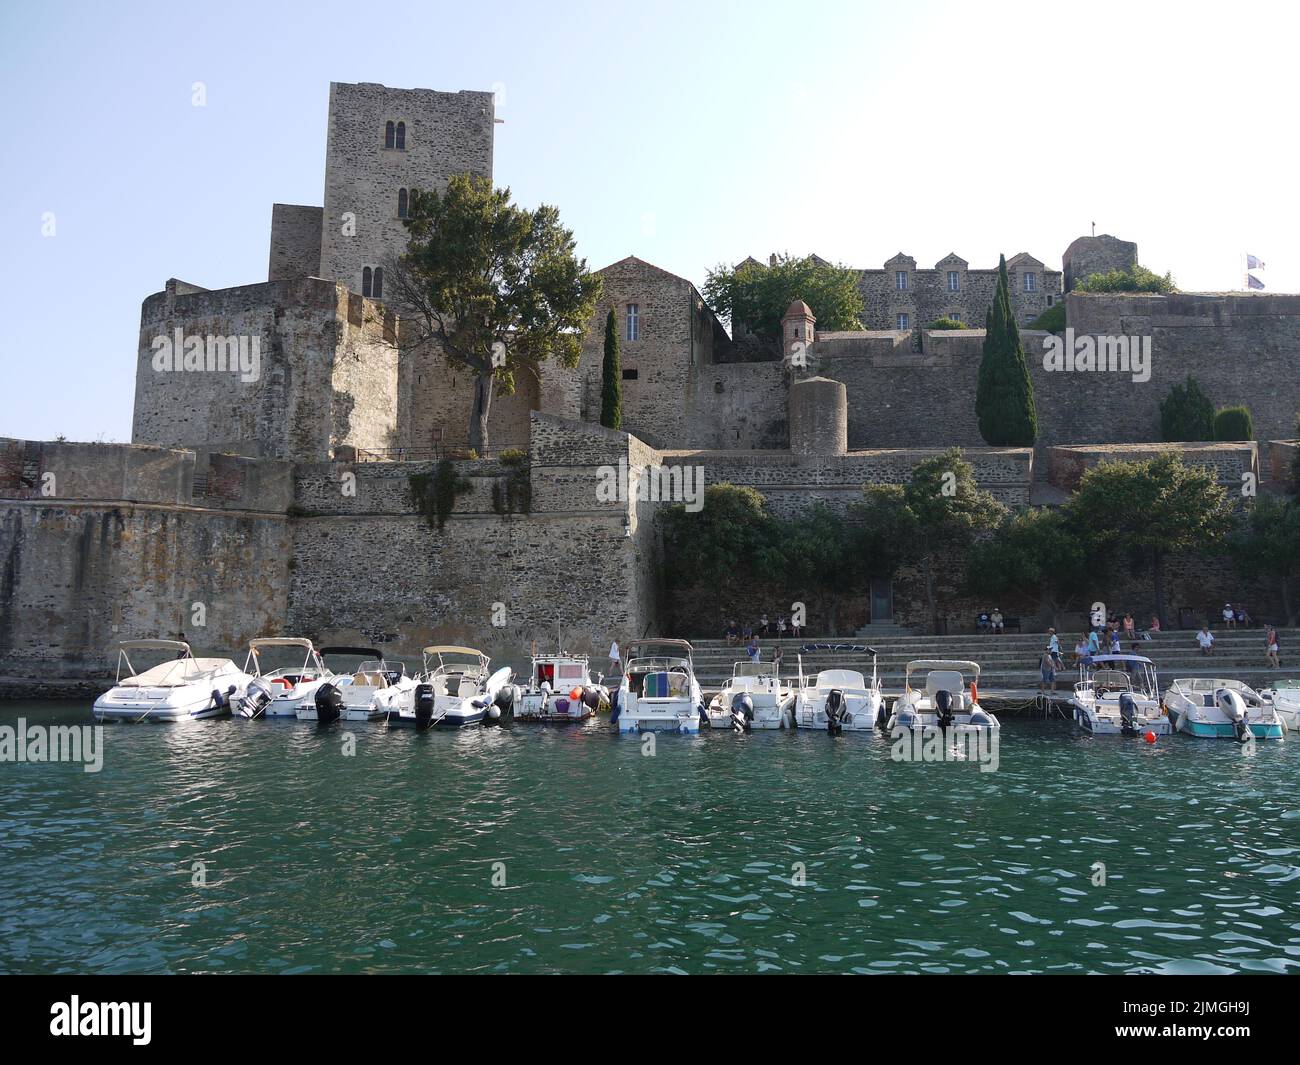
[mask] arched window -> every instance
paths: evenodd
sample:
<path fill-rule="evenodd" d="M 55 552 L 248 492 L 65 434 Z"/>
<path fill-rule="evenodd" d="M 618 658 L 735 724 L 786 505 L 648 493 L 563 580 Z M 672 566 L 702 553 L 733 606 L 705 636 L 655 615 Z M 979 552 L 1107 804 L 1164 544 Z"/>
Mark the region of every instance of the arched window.
<path fill-rule="evenodd" d="M 407 189 L 401 188 L 398 194 L 398 217 L 403 219 L 408 217 L 409 198 Z"/>
<path fill-rule="evenodd" d="M 362 295 L 369 298 L 372 294 L 372 270 L 369 266 L 363 268 L 362 279 Z"/>
<path fill-rule="evenodd" d="M 376 299 L 383 299 L 383 271 L 381 266 L 374 269 L 373 280 L 373 289 L 372 296 Z"/>
<path fill-rule="evenodd" d="M 404 122 L 399 121 L 396 126 L 396 141 L 395 146 L 397 150 L 405 150 L 405 144 L 406 128 Z"/>
<path fill-rule="evenodd" d="M 391 120 L 386 123 L 385 130 L 384 148 L 391 149 L 394 147 L 395 137 L 395 123 Z"/>

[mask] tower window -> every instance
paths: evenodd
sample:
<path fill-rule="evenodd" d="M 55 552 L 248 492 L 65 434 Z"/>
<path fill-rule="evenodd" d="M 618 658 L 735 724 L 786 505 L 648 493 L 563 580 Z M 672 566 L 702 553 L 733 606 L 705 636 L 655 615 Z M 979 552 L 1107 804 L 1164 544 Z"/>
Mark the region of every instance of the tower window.
<path fill-rule="evenodd" d="M 1024 274 L 1024 291 L 1027 293 L 1032 293 L 1036 291 L 1036 275 L 1032 272 L 1028 272 Z"/>
<path fill-rule="evenodd" d="M 407 188 L 401 188 L 398 194 L 398 217 L 404 219 L 408 217 L 409 199 Z"/>
<path fill-rule="evenodd" d="M 899 270 L 901 271 L 896 271 L 896 290 L 901 291 L 907 291 L 907 272 Z"/>
<path fill-rule="evenodd" d="M 405 150 L 406 128 L 404 122 L 399 121 L 396 126 L 396 141 L 395 146 L 397 150 Z"/>
<path fill-rule="evenodd" d="M 390 120 L 385 124 L 385 131 L 384 148 L 391 149 L 394 147 L 395 139 L 395 126 L 394 122 Z"/>
<path fill-rule="evenodd" d="M 372 270 L 369 266 L 363 268 L 362 277 L 362 295 L 369 298 L 372 294 Z"/>
<path fill-rule="evenodd" d="M 373 298 L 379 299 L 383 298 L 383 271 L 381 266 L 374 269 L 373 282 Z"/>
<path fill-rule="evenodd" d="M 959 280 L 959 275 L 958 271 L 947 271 L 947 278 L 948 291 L 957 293 L 960 289 Z"/>
<path fill-rule="evenodd" d="M 381 267 L 373 268 L 365 266 L 362 273 L 362 296 L 378 299 L 382 298 L 383 272 Z"/>
<path fill-rule="evenodd" d="M 637 341 L 639 338 L 639 306 L 633 302 L 626 305 L 626 341 Z"/>
<path fill-rule="evenodd" d="M 633 368 L 634 369 L 622 369 L 622 380 L 638 380 L 638 370 Z"/>

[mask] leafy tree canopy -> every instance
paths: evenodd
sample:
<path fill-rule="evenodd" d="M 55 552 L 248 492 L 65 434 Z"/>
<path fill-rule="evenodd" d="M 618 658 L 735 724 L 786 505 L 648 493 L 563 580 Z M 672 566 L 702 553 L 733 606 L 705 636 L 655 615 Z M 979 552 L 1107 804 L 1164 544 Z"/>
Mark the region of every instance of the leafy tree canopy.
<path fill-rule="evenodd" d="M 781 319 L 793 301 L 803 299 L 816 315 L 818 330 L 857 330 L 862 328 L 863 298 L 858 286 L 858 271 L 846 266 L 828 264 L 812 256 L 800 258 L 784 255 L 778 257 L 774 265 L 764 266 L 749 261 L 735 268 L 720 265 L 709 272 L 704 288 L 704 297 L 718 316 L 736 328 L 743 325 L 765 343 L 776 345 L 781 338 Z"/>

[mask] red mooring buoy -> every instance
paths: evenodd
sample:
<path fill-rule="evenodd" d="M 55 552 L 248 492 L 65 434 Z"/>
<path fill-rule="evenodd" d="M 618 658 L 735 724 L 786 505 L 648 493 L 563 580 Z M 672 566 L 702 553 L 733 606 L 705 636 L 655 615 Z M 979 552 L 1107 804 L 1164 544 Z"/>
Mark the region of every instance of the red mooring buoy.
<path fill-rule="evenodd" d="M 1149 744 L 1154 744 L 1156 741 L 1156 734 L 1152 731 L 1148 731 L 1145 735 L 1145 741 Z"/>

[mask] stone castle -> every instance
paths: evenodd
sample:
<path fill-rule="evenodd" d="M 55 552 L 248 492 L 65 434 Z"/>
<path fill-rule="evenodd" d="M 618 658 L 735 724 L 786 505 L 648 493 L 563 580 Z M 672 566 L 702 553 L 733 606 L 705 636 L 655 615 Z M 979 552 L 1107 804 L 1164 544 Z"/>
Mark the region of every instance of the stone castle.
<path fill-rule="evenodd" d="M 598 271 L 604 285 L 575 370 L 545 363 L 516 374 L 516 391 L 493 400 L 491 445 L 526 450 L 527 508 L 501 504 L 520 467 L 493 454 L 454 462 L 469 486 L 440 530 L 414 508 L 410 479 L 466 443 L 474 381 L 435 350 L 404 345 L 402 313 L 384 295 L 384 265 L 403 250 L 410 189 L 442 188 L 455 173 L 493 177 L 493 95 L 331 84 L 323 206 L 273 205 L 267 281 L 215 291 L 173 278 L 142 304 L 131 446 L 0 440 L 0 675 L 78 675 L 102 666 L 117 639 L 195 630 L 188 618 L 201 602 L 206 620 L 194 643 L 229 654 L 252 635 L 301 632 L 326 641 L 384 640 L 407 652 L 437 638 L 513 644 L 562 620 L 572 645 L 603 649 L 610 635 L 657 633 L 668 613 L 658 586 L 655 500 L 601 501 L 593 488 L 602 467 L 698 466 L 705 480 L 756 486 L 778 513 L 857 499 L 864 483 L 898 482 L 933 449 L 963 446 L 982 486 L 1010 504 L 1057 501 L 1087 465 L 1117 454 L 1146 454 L 1158 438 L 1158 405 L 1170 386 L 1193 373 L 1219 404 L 1247 404 L 1260 435 L 1257 443 L 1187 446 L 1228 483 L 1281 470 L 1292 453 L 1300 356 L 1300 296 L 1246 294 L 1088 295 L 1072 290 L 1080 277 L 1137 262 L 1137 245 L 1108 236 L 1080 237 L 1065 250 L 1059 272 L 1025 252 L 1007 257 L 1016 318 L 1025 325 L 1062 299 L 1076 334 L 1151 336 L 1152 374 L 1143 384 L 1113 373 L 1051 373 L 1041 364 L 1044 333 L 1022 330 L 1039 407 L 1040 437 L 1034 449 L 987 448 L 979 436 L 973 403 L 983 329 L 927 329 L 939 317 L 980 325 L 997 276 L 951 253 L 927 270 L 903 253 L 859 274 L 866 329 L 819 332 L 814 308 L 796 301 L 783 321 L 785 344 L 805 343 L 808 365 L 748 356 L 741 323 L 732 337 L 691 282 L 631 255 Z M 624 432 L 598 426 L 603 323 L 612 308 L 622 336 Z M 903 588 L 873 593 L 869 620 L 917 621 L 916 600 Z"/>

